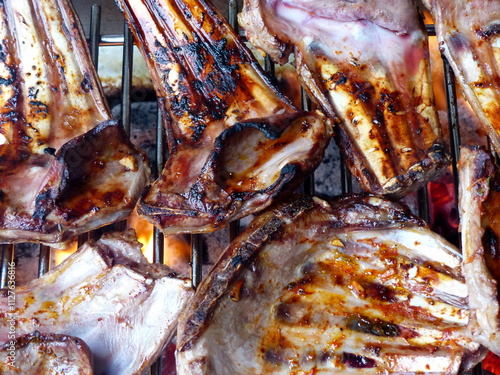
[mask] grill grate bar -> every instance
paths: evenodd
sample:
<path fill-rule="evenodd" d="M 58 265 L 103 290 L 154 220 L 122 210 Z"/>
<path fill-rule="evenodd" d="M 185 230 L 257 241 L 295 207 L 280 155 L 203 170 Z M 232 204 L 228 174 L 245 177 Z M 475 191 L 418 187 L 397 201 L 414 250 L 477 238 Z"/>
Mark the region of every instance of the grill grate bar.
<path fill-rule="evenodd" d="M 0 289 L 5 288 L 8 284 L 8 269 L 10 263 L 14 262 L 14 245 L 10 244 L 1 245 L 2 253 L 0 272 Z"/>
<path fill-rule="evenodd" d="M 456 197 L 458 197 L 458 176 L 457 163 L 459 159 L 460 145 L 460 135 L 457 100 L 455 80 L 455 75 L 446 57 L 442 56 L 445 82 L 447 108 L 448 122 L 450 134 L 450 142 L 452 161 L 452 166 L 454 178 L 454 184 Z"/>
<path fill-rule="evenodd" d="M 202 279 L 202 266 L 203 260 L 202 253 L 203 247 L 202 234 L 192 234 L 191 237 L 191 280 L 193 288 L 196 289 L 199 285 Z"/>
<path fill-rule="evenodd" d="M 38 277 L 40 277 L 44 274 L 50 270 L 51 250 L 52 249 L 48 246 L 44 245 L 39 245 L 40 248 L 39 253 L 38 275 Z"/>
<path fill-rule="evenodd" d="M 96 72 L 98 68 L 99 44 L 100 29 L 101 21 L 100 23 L 101 17 L 101 6 L 95 4 L 91 6 L 90 29 L 90 33 L 89 38 L 91 58 L 95 66 Z"/>
<path fill-rule="evenodd" d="M 132 34 L 125 22 L 124 23 L 124 33 L 123 56 L 122 74 L 121 107 L 121 121 L 128 135 L 130 135 L 131 117 L 130 118 L 131 110 L 131 91 L 132 85 L 133 63 L 133 39 Z"/>

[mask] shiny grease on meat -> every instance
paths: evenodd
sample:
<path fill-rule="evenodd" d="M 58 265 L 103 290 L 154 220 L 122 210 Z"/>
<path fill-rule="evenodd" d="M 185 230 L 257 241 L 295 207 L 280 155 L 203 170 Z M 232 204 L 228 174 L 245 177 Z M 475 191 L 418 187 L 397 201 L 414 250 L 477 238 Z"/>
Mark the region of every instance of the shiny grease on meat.
<path fill-rule="evenodd" d="M 332 118 L 341 120 L 336 129 L 336 139 L 350 169 L 365 190 L 375 193 L 402 196 L 437 177 L 451 161 L 442 138 L 440 125 L 434 105 L 427 38 L 413 1 L 277 0 L 245 0 L 243 9 L 238 18 L 251 43 L 271 56 L 276 62 L 283 63 L 288 61 L 292 52 L 299 78 L 312 99 Z"/>
<path fill-rule="evenodd" d="M 283 190 L 294 190 L 320 162 L 332 134 L 332 124 L 321 112 L 300 112 L 278 92 L 251 53 L 235 32 L 209 1 L 200 0 L 116 0 L 146 58 L 155 88 L 166 132 L 169 156 L 162 173 L 140 201 L 137 211 L 167 234 L 182 232 L 207 232 L 222 228 L 229 222 L 263 209 Z"/>
<path fill-rule="evenodd" d="M 198 288 L 192 302 L 180 318 L 178 333 L 178 361 L 180 374 L 247 374 L 262 373 L 293 374 L 311 372 L 344 374 L 415 373 L 456 374 L 460 369 L 469 368 L 482 358 L 484 350 L 470 338 L 467 329 L 469 317 L 467 288 L 461 273 L 461 258 L 456 248 L 432 231 L 406 208 L 388 200 L 372 196 L 344 196 L 328 202 L 316 198 L 302 197 L 269 210 L 259 216 L 231 243 L 208 276 Z"/>
<path fill-rule="evenodd" d="M 0 243 L 11 243 L 33 241 L 60 248 L 66 247 L 77 235 L 127 217 L 134 207 L 144 187 L 149 181 L 149 166 L 144 153 L 138 150 L 128 139 L 122 126 L 112 120 L 108 106 L 101 89 L 80 24 L 69 2 L 65 0 L 7 0 L 0 3 Z"/>
<path fill-rule="evenodd" d="M 462 92 L 486 131 L 496 151 L 500 152 L 500 120 L 498 116 L 500 108 L 500 2 L 493 0 L 422 0 L 430 12 L 435 26 L 436 34 L 441 51 L 448 61 L 454 72 Z"/>

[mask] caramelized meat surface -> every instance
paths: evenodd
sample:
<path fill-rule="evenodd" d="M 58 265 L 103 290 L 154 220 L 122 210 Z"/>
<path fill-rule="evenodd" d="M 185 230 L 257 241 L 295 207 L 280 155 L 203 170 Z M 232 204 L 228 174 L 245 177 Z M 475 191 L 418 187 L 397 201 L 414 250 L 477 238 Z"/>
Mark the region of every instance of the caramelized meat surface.
<path fill-rule="evenodd" d="M 470 339 L 467 327 L 469 321 L 468 292 L 461 271 L 461 257 L 455 247 L 433 232 L 406 208 L 387 200 L 372 196 L 345 196 L 328 202 L 315 198 L 301 197 L 268 210 L 259 216 L 231 243 L 208 276 L 197 289 L 194 299 L 179 320 L 177 357 L 180 374 L 296 374 L 307 373 L 364 374 L 401 373 L 457 374 L 460 369 L 469 368 L 480 360 L 484 353 L 478 344 Z"/>
<path fill-rule="evenodd" d="M 464 95 L 482 124 L 492 142 L 493 147 L 500 152 L 500 120 L 498 116 L 500 109 L 500 2 L 493 0 L 458 0 L 454 1 L 440 0 L 424 0 L 423 2 L 429 10 L 433 19 L 440 48 L 453 70 Z"/>
<path fill-rule="evenodd" d="M 113 120 L 102 93 L 79 22 L 67 0 L 8 0 L 0 3 L 0 243 L 11 243 L 27 241 L 39 242 L 63 248 L 79 234 L 127 217 L 135 205 L 144 187 L 149 180 L 149 167 L 145 155 L 130 143 L 122 127 Z"/>
<path fill-rule="evenodd" d="M 299 112 L 275 88 L 254 57 L 232 28 L 210 3 L 204 0 L 117 0 L 136 39 L 146 58 L 156 91 L 165 128 L 169 152 L 169 157 L 160 176 L 140 201 L 138 211 L 166 234 L 181 232 L 206 232 L 222 228 L 229 222 L 260 210 L 269 205 L 281 191 L 295 189 L 320 162 L 332 134 L 331 122 L 321 112 Z"/>
<path fill-rule="evenodd" d="M 437 177 L 449 163 L 450 159 L 443 142 L 440 125 L 434 105 L 427 40 L 414 3 L 410 0 L 400 1 L 246 0 L 239 21 L 251 43 L 268 54 L 277 62 L 286 63 L 293 52 L 296 69 L 303 86 L 312 98 L 329 116 L 340 120 L 336 130 L 336 140 L 352 173 L 366 191 L 385 195 L 402 196 Z"/>

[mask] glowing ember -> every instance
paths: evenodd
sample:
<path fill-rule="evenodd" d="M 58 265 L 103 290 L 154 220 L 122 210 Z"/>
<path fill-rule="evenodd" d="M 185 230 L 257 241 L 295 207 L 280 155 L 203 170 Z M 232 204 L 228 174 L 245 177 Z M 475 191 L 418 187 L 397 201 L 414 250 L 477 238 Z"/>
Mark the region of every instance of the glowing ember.
<path fill-rule="evenodd" d="M 51 252 L 51 256 L 53 260 L 53 266 L 57 266 L 73 253 L 77 250 L 77 241 L 74 241 L 67 249 L 63 250 L 58 250 L 52 249 Z"/>
<path fill-rule="evenodd" d="M 143 244 L 142 251 L 145 256 L 149 262 L 153 263 L 154 245 L 154 230 L 153 225 L 148 222 L 142 218 L 134 211 L 129 217 L 127 221 L 127 227 L 135 229 L 139 242 Z"/>
<path fill-rule="evenodd" d="M 165 238 L 164 243 L 164 263 L 177 271 L 185 272 L 189 269 L 190 255 L 190 245 L 184 235 L 173 235 Z M 142 218 L 134 211 L 129 217 L 127 221 L 127 227 L 135 229 L 139 242 L 142 243 L 142 251 L 150 263 L 154 261 L 154 226 Z M 64 250 L 52 250 L 51 256 L 53 260 L 52 267 L 57 266 L 69 256 L 77 250 L 77 240 L 70 247 Z"/>
<path fill-rule="evenodd" d="M 490 352 L 482 362 L 482 366 L 483 372 L 487 371 L 495 375 L 500 375 L 500 358 L 494 354 Z"/>

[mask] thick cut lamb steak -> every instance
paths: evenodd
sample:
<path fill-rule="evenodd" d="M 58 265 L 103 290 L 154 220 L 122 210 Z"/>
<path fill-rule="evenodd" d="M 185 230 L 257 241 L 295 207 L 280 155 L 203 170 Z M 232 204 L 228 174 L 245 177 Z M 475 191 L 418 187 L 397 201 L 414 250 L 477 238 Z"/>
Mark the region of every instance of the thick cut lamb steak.
<path fill-rule="evenodd" d="M 206 232 L 222 228 L 229 222 L 260 210 L 269 205 L 280 192 L 293 189 L 315 169 L 321 160 L 332 133 L 330 121 L 319 112 L 299 112 L 275 89 L 252 54 L 227 22 L 209 2 L 204 0 L 116 0 L 146 58 L 156 91 L 166 131 L 169 155 L 163 171 L 139 203 L 138 211 L 166 234 L 181 232 Z"/>
<path fill-rule="evenodd" d="M 276 63 L 288 62 L 292 53 L 299 78 L 312 99 L 332 118 L 341 120 L 335 131 L 336 140 L 351 171 L 365 190 L 378 194 L 401 196 L 418 188 L 441 173 L 450 160 L 442 139 L 440 125 L 434 105 L 427 38 L 412 0 L 399 1 L 323 0 L 245 0 L 243 10 L 239 15 L 239 21 L 251 43 L 268 54 Z"/>
<path fill-rule="evenodd" d="M 461 258 L 456 248 L 431 230 L 404 207 L 378 196 L 343 196 L 329 202 L 311 197 L 301 197 L 260 214 L 229 246 L 208 276 L 198 288 L 192 301 L 179 320 L 177 357 L 180 374 L 301 374 L 305 373 L 366 374 L 407 373 L 454 374 L 477 363 L 484 354 L 483 348 L 469 337 L 467 327 L 469 317 L 467 288 L 461 273 Z"/>
<path fill-rule="evenodd" d="M 27 241 L 40 242 L 62 249 L 79 234 L 127 217 L 134 207 L 149 178 L 149 167 L 145 155 L 130 143 L 122 126 L 113 121 L 98 80 L 79 22 L 68 0 L 8 0 L 0 2 L 0 243 L 11 243 Z"/>

